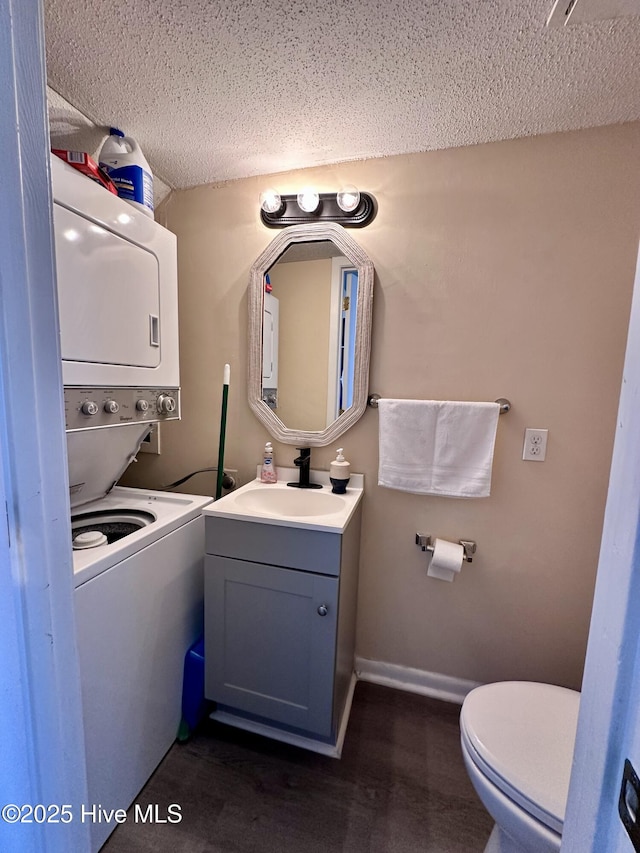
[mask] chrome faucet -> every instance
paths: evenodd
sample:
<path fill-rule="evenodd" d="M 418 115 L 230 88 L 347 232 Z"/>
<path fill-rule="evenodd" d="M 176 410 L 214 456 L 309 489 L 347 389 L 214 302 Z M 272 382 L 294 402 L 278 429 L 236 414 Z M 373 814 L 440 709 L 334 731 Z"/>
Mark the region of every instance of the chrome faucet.
<path fill-rule="evenodd" d="M 310 474 L 311 448 L 298 448 L 301 455 L 294 459 L 294 463 L 300 470 L 299 482 L 290 482 L 286 485 L 295 488 L 314 489 L 322 488 L 321 484 L 310 483 Z"/>

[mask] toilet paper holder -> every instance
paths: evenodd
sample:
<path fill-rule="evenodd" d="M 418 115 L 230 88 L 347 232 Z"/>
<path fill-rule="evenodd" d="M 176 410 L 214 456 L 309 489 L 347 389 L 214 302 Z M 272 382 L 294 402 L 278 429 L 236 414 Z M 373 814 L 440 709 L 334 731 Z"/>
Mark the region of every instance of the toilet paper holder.
<path fill-rule="evenodd" d="M 416 533 L 415 536 L 415 543 L 420 547 L 422 551 L 426 551 L 433 555 L 434 547 L 431 536 L 432 535 Z M 460 545 L 463 547 L 465 561 L 471 563 L 476 550 L 476 542 L 471 540 L 458 540 Z"/>

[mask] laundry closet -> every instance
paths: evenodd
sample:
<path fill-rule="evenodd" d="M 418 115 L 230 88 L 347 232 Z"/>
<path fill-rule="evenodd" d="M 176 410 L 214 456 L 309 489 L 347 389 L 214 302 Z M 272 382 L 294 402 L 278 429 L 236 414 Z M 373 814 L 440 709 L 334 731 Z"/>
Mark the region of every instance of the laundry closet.
<path fill-rule="evenodd" d="M 176 236 L 57 157 L 51 156 L 55 240 L 70 496 L 77 641 L 79 654 L 89 801 L 108 811 L 129 806 L 174 741 L 180 724 L 184 654 L 202 632 L 204 521 L 201 512 L 210 497 L 120 487 L 115 484 L 135 457 L 154 424 L 180 418 L 177 295 Z M 115 820 L 91 821 L 92 850 L 98 851 L 116 825 Z"/>

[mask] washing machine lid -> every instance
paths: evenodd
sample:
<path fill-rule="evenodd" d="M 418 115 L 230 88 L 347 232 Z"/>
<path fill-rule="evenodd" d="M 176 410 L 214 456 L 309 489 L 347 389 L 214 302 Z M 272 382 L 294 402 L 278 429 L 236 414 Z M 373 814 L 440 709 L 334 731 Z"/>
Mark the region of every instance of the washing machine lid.
<path fill-rule="evenodd" d="M 66 432 L 69 479 L 70 503 L 72 509 L 104 497 L 110 492 L 135 457 L 143 440 L 150 429 L 150 423 L 134 423 L 128 425 Z"/>
<path fill-rule="evenodd" d="M 562 687 L 532 682 L 502 682 L 482 686 L 470 692 L 463 703 L 460 720 L 462 739 L 470 757 L 478 767 L 503 793 L 552 830 L 561 835 L 564 820 L 575 739 L 580 693 Z"/>

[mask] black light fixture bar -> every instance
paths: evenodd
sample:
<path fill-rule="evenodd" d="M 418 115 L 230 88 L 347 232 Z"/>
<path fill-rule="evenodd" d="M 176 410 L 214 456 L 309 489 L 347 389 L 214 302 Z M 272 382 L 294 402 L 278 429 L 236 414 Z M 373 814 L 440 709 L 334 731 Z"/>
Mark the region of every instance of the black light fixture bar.
<path fill-rule="evenodd" d="M 361 192 L 359 204 L 354 211 L 345 212 L 338 206 L 335 193 L 320 193 L 318 207 L 312 212 L 306 212 L 300 208 L 297 202 L 297 195 L 281 195 L 281 208 L 273 214 L 260 209 L 260 216 L 264 225 L 271 228 L 283 228 L 291 225 L 304 224 L 311 222 L 335 222 L 345 227 L 360 228 L 369 224 L 375 217 L 377 210 L 375 198 L 369 194 Z"/>

